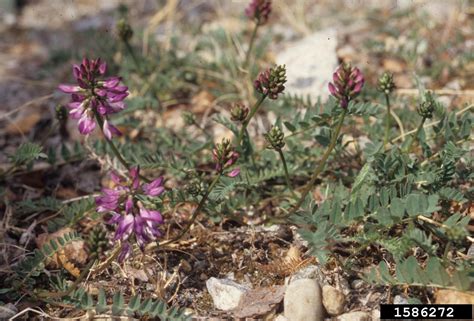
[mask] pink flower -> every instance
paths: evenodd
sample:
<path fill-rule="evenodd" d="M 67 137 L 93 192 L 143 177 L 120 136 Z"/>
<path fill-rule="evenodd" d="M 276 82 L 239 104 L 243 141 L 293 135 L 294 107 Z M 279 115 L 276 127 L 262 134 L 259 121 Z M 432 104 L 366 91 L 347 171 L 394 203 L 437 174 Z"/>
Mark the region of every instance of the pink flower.
<path fill-rule="evenodd" d="M 81 65 L 73 65 L 73 73 L 78 85 L 59 84 L 58 89 L 65 93 L 71 94 L 73 100 L 69 103 L 70 113 L 71 117 L 79 120 L 78 127 L 81 134 L 87 135 L 95 129 L 96 125 L 96 118 L 100 118 L 104 121 L 102 129 L 106 138 L 110 139 L 114 136 L 120 135 L 120 131 L 108 122 L 108 115 L 120 112 L 126 107 L 123 101 L 128 95 L 128 87 L 120 85 L 121 77 L 112 77 L 105 80 L 100 80 L 100 77 L 104 75 L 106 70 L 106 63 L 101 61 L 100 58 L 91 60 L 84 58 Z"/>
<path fill-rule="evenodd" d="M 141 249 L 149 242 L 161 236 L 159 229 L 159 225 L 163 224 L 163 218 L 160 211 L 148 209 L 142 204 L 142 196 L 157 197 L 165 191 L 163 184 L 164 179 L 161 177 L 154 180 L 150 183 L 141 184 L 139 176 L 139 167 L 130 169 L 128 179 L 124 179 L 115 173 L 111 173 L 111 177 L 116 186 L 112 189 L 102 189 L 102 195 L 96 198 L 97 212 L 111 213 L 112 216 L 107 223 L 117 225 L 114 240 L 125 242 L 119 257 L 119 261 L 128 257 L 131 251 L 130 238 L 133 236 Z"/>
<path fill-rule="evenodd" d="M 364 84 L 364 78 L 362 74 L 358 68 L 353 67 L 349 64 L 341 64 L 333 74 L 333 83 L 328 83 L 328 88 L 332 96 L 334 96 L 339 102 L 342 108 L 347 108 L 349 101 L 353 99 L 360 93 L 362 88 Z"/>
<path fill-rule="evenodd" d="M 271 12 L 271 0 L 252 0 L 249 4 L 245 11 L 246 16 L 252 19 L 256 20 L 257 24 L 261 25 L 265 24 L 268 20 L 269 16 Z"/>

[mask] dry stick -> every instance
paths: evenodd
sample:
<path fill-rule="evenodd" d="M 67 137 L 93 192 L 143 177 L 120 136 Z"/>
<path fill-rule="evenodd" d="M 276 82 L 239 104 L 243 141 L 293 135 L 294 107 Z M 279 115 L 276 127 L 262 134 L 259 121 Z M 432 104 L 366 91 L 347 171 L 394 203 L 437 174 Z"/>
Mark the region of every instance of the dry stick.
<path fill-rule="evenodd" d="M 286 216 L 290 216 L 296 212 L 299 208 L 303 202 L 313 186 L 318 176 L 323 170 L 327 160 L 335 146 L 343 124 L 344 119 L 347 113 L 347 109 L 344 109 L 337 124 L 335 132 L 330 142 L 330 144 L 323 155 L 321 160 L 318 166 L 304 189 L 300 198 L 296 204 L 292 209 Z"/>
<path fill-rule="evenodd" d="M 474 90 L 461 90 L 441 89 L 433 90 L 433 92 L 438 95 L 444 95 L 463 96 L 474 96 Z M 412 89 L 406 88 L 408 89 L 398 89 L 395 91 L 397 94 L 404 95 L 418 95 L 420 90 L 416 89 Z"/>
<path fill-rule="evenodd" d="M 416 129 L 407 132 L 393 139 L 392 142 L 395 142 L 401 139 L 402 139 L 408 135 L 410 135 L 416 132 L 418 130 Z M 456 111 L 456 116 L 460 115 L 474 107 L 474 104 L 470 104 L 472 105 L 469 105 L 463 109 L 457 112 Z M 424 128 L 428 128 L 436 125 L 441 122 L 438 120 L 424 125 Z"/>
<path fill-rule="evenodd" d="M 213 189 L 219 180 L 223 172 L 219 172 L 211 183 L 211 185 L 207 188 L 206 192 L 199 203 L 197 207 L 194 211 L 192 216 L 190 220 L 184 229 L 182 229 L 180 233 L 175 237 L 169 240 L 161 242 L 154 242 L 149 244 L 146 248 L 146 250 L 151 250 L 157 247 L 169 244 L 174 242 L 178 240 L 187 233 L 187 232 L 193 224 L 196 219 L 198 215 L 201 211 L 208 198 L 210 193 Z"/>

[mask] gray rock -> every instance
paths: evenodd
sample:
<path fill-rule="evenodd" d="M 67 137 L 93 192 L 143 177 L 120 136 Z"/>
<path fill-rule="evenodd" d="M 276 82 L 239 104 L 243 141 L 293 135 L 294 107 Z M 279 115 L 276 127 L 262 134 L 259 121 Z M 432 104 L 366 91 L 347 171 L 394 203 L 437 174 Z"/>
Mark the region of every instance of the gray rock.
<path fill-rule="evenodd" d="M 297 280 L 302 279 L 316 279 L 319 283 L 320 284 L 324 284 L 324 276 L 319 267 L 315 265 L 308 265 L 295 273 L 295 274 L 285 279 L 285 285 L 287 285 Z"/>
<path fill-rule="evenodd" d="M 474 243 L 472 244 L 471 245 L 468 250 L 467 255 L 472 258 L 473 256 L 474 258 Z"/>
<path fill-rule="evenodd" d="M 4 305 L 0 305 L 0 318 L 1 320 L 5 320 L 10 318 L 17 314 L 18 310 L 15 305 L 11 303 L 8 303 Z"/>
<path fill-rule="evenodd" d="M 360 279 L 357 279 L 351 282 L 351 287 L 356 290 L 361 289 L 364 285 L 364 281 Z"/>
<path fill-rule="evenodd" d="M 324 320 L 324 309 L 322 303 L 322 295 L 319 283 L 313 279 L 299 279 L 290 283 L 286 290 L 284 300 L 284 316 L 290 321 L 320 321 Z"/>
<path fill-rule="evenodd" d="M 231 280 L 227 279 L 219 279 L 212 277 L 206 281 L 206 286 L 213 300 L 215 308 L 222 310 L 227 311 L 237 308 L 242 298 L 245 294 L 250 288 L 239 284 Z"/>
<path fill-rule="evenodd" d="M 404 297 L 401 295 L 396 295 L 393 300 L 393 304 L 408 304 L 408 300 Z"/>
<path fill-rule="evenodd" d="M 369 313 L 360 311 L 355 311 L 357 312 L 352 312 L 346 313 L 337 317 L 336 321 L 370 321 L 371 319 L 371 317 Z"/>
<path fill-rule="evenodd" d="M 380 315 L 380 310 L 378 309 L 374 309 L 371 314 L 372 321 L 379 321 L 380 319 L 381 313 Z"/>
<path fill-rule="evenodd" d="M 336 316 L 341 314 L 344 312 L 345 300 L 345 296 L 342 292 L 335 288 L 329 285 L 325 285 L 322 290 L 323 296 L 323 304 L 328 314 L 332 316 Z"/>
<path fill-rule="evenodd" d="M 296 42 L 288 44 L 290 45 L 276 56 L 276 60 L 278 64 L 286 64 L 287 70 L 287 80 L 285 93 L 307 96 L 308 95 L 315 100 L 320 96 L 324 99 L 328 97 L 328 93 L 327 86 L 338 63 L 336 52 L 337 40 L 336 30 L 332 28 L 316 32 Z"/>
<path fill-rule="evenodd" d="M 284 315 L 281 314 L 279 315 L 275 318 L 275 321 L 288 321 L 288 317 L 287 319 Z"/>

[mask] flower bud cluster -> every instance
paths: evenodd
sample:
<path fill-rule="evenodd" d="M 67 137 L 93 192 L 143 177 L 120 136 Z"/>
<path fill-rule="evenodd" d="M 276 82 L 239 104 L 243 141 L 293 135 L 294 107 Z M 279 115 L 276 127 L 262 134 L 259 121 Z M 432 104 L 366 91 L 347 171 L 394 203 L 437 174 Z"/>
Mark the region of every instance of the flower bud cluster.
<path fill-rule="evenodd" d="M 230 140 L 224 138 L 221 143 L 216 145 L 212 152 L 216 171 L 222 173 L 226 169 L 230 167 L 235 164 L 239 157 L 239 153 L 236 152 L 230 142 Z M 233 169 L 230 173 L 226 174 L 231 177 L 235 177 L 240 173 L 240 169 Z"/>
<path fill-rule="evenodd" d="M 285 88 L 284 84 L 286 83 L 286 65 L 279 65 L 274 68 L 270 68 L 260 73 L 258 77 L 254 82 L 255 89 L 262 94 L 267 95 L 271 99 L 277 99 L 279 94 L 283 92 Z"/>
<path fill-rule="evenodd" d="M 232 107 L 230 111 L 231 115 L 231 120 L 235 121 L 236 122 L 243 122 L 247 117 L 249 113 L 249 108 L 241 104 L 237 103 Z"/>
<path fill-rule="evenodd" d="M 272 126 L 272 127 L 264 136 L 269 145 L 268 146 L 269 149 L 280 150 L 285 146 L 284 135 L 284 134 L 278 126 Z"/>
<path fill-rule="evenodd" d="M 364 78 L 361 72 L 357 67 L 352 67 L 350 64 L 342 63 L 333 74 L 333 82 L 328 85 L 329 90 L 332 96 L 334 96 L 339 102 L 341 107 L 345 109 L 348 105 L 349 101 L 353 99 L 360 93 L 362 88 L 364 84 Z"/>
<path fill-rule="evenodd" d="M 431 93 L 429 91 L 425 93 L 423 101 L 418 105 L 417 110 L 418 113 L 421 117 L 426 118 L 432 118 L 434 110 L 435 110 L 435 101 Z"/>
<path fill-rule="evenodd" d="M 252 0 L 249 4 L 245 11 L 246 16 L 251 19 L 254 19 L 258 25 L 263 25 L 268 21 L 270 13 L 271 13 L 271 7 L 272 3 L 271 0 Z"/>
<path fill-rule="evenodd" d="M 387 72 L 386 72 L 382 74 L 382 76 L 378 79 L 378 83 L 377 90 L 387 95 L 391 93 L 395 88 L 395 84 L 393 79 L 393 75 Z"/>

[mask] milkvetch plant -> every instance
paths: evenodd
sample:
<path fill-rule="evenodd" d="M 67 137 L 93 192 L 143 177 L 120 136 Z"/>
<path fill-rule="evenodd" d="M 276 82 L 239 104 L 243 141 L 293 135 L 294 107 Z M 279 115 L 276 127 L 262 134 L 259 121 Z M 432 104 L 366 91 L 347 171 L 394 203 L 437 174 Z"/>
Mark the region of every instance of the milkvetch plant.
<path fill-rule="evenodd" d="M 116 25 L 112 55 L 102 50 L 100 60 L 91 52 L 78 64 L 73 65 L 74 84 L 61 84 L 58 89 L 72 96 L 67 106 L 57 108 L 55 123 L 64 131 L 68 117 L 78 121 L 77 130 L 84 136 L 99 128 L 103 135 L 72 144 L 65 140 L 56 149 L 34 142 L 24 143 L 8 157 L 9 166 L 0 173 L 0 181 L 10 183 L 19 174 L 29 173 L 39 159 L 47 159 L 54 170 L 86 160 L 110 175 L 110 185 L 86 192 L 71 200 L 63 200 L 46 188 L 45 197 L 15 201 L 8 205 L 19 219 L 41 216 L 37 227 L 53 233 L 70 227 L 75 231 L 56 238 L 19 261 L 0 294 L 11 300 L 29 300 L 119 315 L 162 317 L 172 314 L 159 299 L 140 299 L 156 281 L 147 269 L 164 266 L 163 276 L 174 269 L 186 275 L 181 254 L 194 256 L 195 244 L 209 246 L 207 236 L 226 225 L 226 234 L 232 239 L 233 226 L 277 223 L 295 226 L 320 266 L 341 268 L 349 278 L 364 279 L 393 291 L 423 287 L 430 288 L 466 289 L 473 281 L 467 254 L 473 240 L 468 231 L 472 173 L 469 145 L 472 141 L 472 104 L 448 108 L 442 105 L 435 90 L 426 90 L 419 83 L 419 93 L 410 98 L 402 97 L 393 75 L 371 70 L 375 64 L 364 66 L 342 62 L 329 77 L 327 101 L 292 95 L 286 88 L 287 74 L 286 65 L 277 65 L 263 54 L 265 43 L 253 51 L 258 28 L 271 25 L 272 0 L 251 0 L 244 12 L 254 28 L 244 63 L 227 33 L 195 34 L 196 44 L 192 51 L 179 46 L 179 36 L 164 47 L 152 37 L 136 41 L 143 34 L 122 15 Z M 63 247 L 81 238 L 88 235 L 89 262 L 80 268 L 80 276 L 72 282 L 61 272 L 44 267 L 48 261 L 63 254 Z M 132 283 L 136 295 L 118 292 L 108 299 L 105 289 L 89 293 L 87 289 L 104 274 L 116 277 L 115 272 L 141 267 L 151 282 Z M 176 294 L 153 288 L 165 300 L 174 300 L 182 292 L 178 286 Z M 247 39 L 246 29 L 230 37 L 240 43 Z M 176 122 L 176 110 L 183 118 Z M 115 76 L 106 77 L 108 68 Z M 167 251 L 175 252 L 170 261 Z M 383 96 L 385 102 L 376 102 Z"/>

